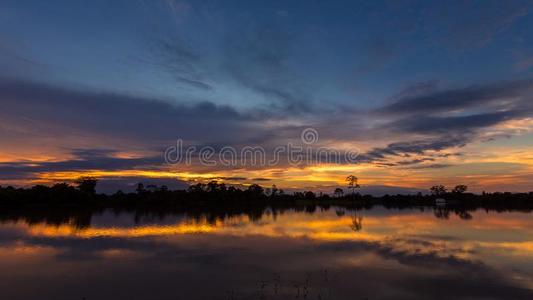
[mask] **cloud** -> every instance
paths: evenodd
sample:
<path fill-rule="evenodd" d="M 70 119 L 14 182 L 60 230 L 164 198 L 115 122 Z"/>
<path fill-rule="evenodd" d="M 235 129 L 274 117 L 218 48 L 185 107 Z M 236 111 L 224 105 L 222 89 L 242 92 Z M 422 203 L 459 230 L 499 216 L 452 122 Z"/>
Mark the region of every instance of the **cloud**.
<path fill-rule="evenodd" d="M 381 160 L 391 156 L 404 156 L 412 154 L 416 154 L 421 155 L 428 151 L 439 151 L 451 148 L 462 147 L 466 145 L 470 138 L 466 136 L 449 136 L 445 137 L 440 137 L 439 139 L 427 140 L 420 140 L 405 142 L 392 143 L 382 148 L 375 148 L 362 155 L 357 159 L 361 162 L 369 163 Z M 420 162 L 427 160 L 423 158 Z M 418 161 L 411 161 L 412 163 L 416 163 Z"/>
<path fill-rule="evenodd" d="M 116 150 L 100 149 L 75 149 L 70 152 L 76 157 L 73 159 L 54 162 L 20 162 L 0 163 L 0 173 L 7 174 L 1 178 L 4 180 L 31 179 L 39 178 L 41 173 L 68 172 L 84 172 L 97 170 L 106 171 L 145 170 L 158 170 L 162 168 L 164 164 L 163 158 L 159 156 L 135 158 L 123 158 L 113 157 L 117 152 Z M 170 189 L 183 189 L 187 187 L 187 183 L 176 178 L 160 178 L 136 176 L 104 176 L 99 178 L 96 192 L 109 194 L 114 193 L 119 190 L 126 192 L 134 192 L 137 183 L 143 183 L 146 185 L 154 185 L 158 186 L 165 185 Z"/>
<path fill-rule="evenodd" d="M 420 95 L 416 92 L 405 93 L 395 102 L 379 109 L 375 112 L 391 115 L 402 115 L 400 114 L 413 115 L 423 113 L 449 113 L 468 109 L 483 108 L 487 109 L 510 110 L 523 106 L 531 107 L 531 101 L 533 89 L 533 80 L 520 80 L 516 81 L 497 82 L 491 84 L 470 86 L 470 87 L 437 91 Z"/>
<path fill-rule="evenodd" d="M 33 178 L 37 173 L 50 172 L 83 171 L 96 170 L 115 171 L 136 169 L 141 167 L 145 169 L 155 169 L 160 167 L 164 162 L 162 156 L 135 158 L 119 158 L 110 156 L 114 151 L 103 150 L 99 149 L 88 149 L 84 150 L 75 150 L 71 153 L 77 156 L 75 159 L 49 162 L 14 162 L 0 163 L 0 173 L 6 174 L 3 179 Z"/>
<path fill-rule="evenodd" d="M 280 126 L 279 130 L 274 130 L 263 124 L 268 116 L 240 112 L 228 106 L 216 105 L 210 102 L 187 104 L 180 102 L 173 104 L 159 100 L 132 96 L 62 88 L 38 83 L 6 79 L 0 79 L 0 99 L 3 109 L 0 113 L 0 130 L 4 135 L 3 144 L 17 144 L 19 139 L 23 139 L 37 149 L 43 145 L 54 145 L 60 154 L 52 159 L 48 158 L 44 161 L 29 161 L 19 160 L 1 163 L 0 168 L 4 180 L 28 179 L 44 172 L 57 172 L 94 170 L 109 171 L 132 170 L 158 170 L 164 166 L 162 157 L 163 149 L 176 143 L 176 139 L 182 139 L 185 146 L 192 145 L 200 148 L 204 145 L 216 145 L 225 146 L 258 145 L 268 148 L 277 145 L 276 141 L 288 137 L 299 140 L 300 131 L 290 126 Z M 136 149 L 145 154 L 132 158 L 118 157 L 118 152 L 135 152 Z M 94 141 L 101 144 L 90 145 Z"/>
<path fill-rule="evenodd" d="M 215 150 L 225 146 L 239 147 L 245 145 L 260 146 L 270 150 L 289 141 L 299 141 L 301 131 L 306 126 L 283 121 L 287 119 L 274 110 L 266 114 L 239 111 L 229 106 L 216 105 L 206 101 L 187 105 L 184 100 L 171 103 L 159 100 L 122 95 L 67 89 L 29 82 L 1 79 L 0 84 L 1 101 L 4 109 L 0 112 L 1 124 L 0 129 L 8 137 L 3 143 L 9 143 L 9 136 L 19 136 L 43 145 L 48 137 L 60 137 L 61 143 L 68 138 L 75 141 L 68 154 L 75 158 L 58 161 L 30 163 L 22 161 L 0 164 L 0 170 L 13 179 L 22 178 L 41 172 L 80 170 L 128 170 L 141 168 L 153 170 L 161 167 L 163 163 L 159 154 L 179 137 L 192 146 L 216 145 Z M 312 123 L 304 118 L 297 120 L 302 124 L 310 123 L 320 134 L 322 144 L 317 146 L 336 147 L 338 143 L 360 141 L 391 141 L 383 147 L 374 147 L 359 155 L 358 162 L 393 167 L 419 166 L 428 167 L 427 162 L 431 161 L 434 168 L 450 164 L 440 160 L 445 153 L 437 153 L 452 148 L 460 148 L 470 143 L 480 141 L 489 128 L 510 121 L 519 120 L 533 116 L 533 81 L 521 80 L 446 90 L 436 90 L 431 83 L 405 90 L 394 97 L 393 102 L 375 110 L 363 112 L 361 118 L 353 118 L 354 111 L 338 112 L 334 117 L 320 114 L 314 117 Z M 136 142 L 139 148 L 157 154 L 149 154 L 136 158 L 121 158 L 116 155 L 119 150 L 128 150 L 127 145 L 121 145 L 118 141 Z M 104 137 L 108 138 L 107 145 L 89 147 L 84 139 L 88 136 L 98 140 Z M 397 157 L 411 157 L 410 160 L 397 161 Z M 364 130 L 357 128 L 362 124 Z"/>
<path fill-rule="evenodd" d="M 250 180 L 255 181 L 270 181 L 273 179 L 265 178 L 253 178 Z"/>
<path fill-rule="evenodd" d="M 523 116 L 529 116 L 533 111 L 525 110 L 527 111 L 513 111 L 477 114 L 465 116 L 431 117 L 420 116 L 415 118 L 407 118 L 387 124 L 387 127 L 389 127 L 396 131 L 400 131 L 412 133 L 448 134 L 456 133 L 459 134 L 467 134 L 474 130 L 488 127 Z"/>
<path fill-rule="evenodd" d="M 452 164 L 430 164 L 428 165 L 411 166 L 406 168 L 407 169 L 413 169 L 417 170 L 428 169 L 440 169 L 447 168 L 453 166 Z"/>
<path fill-rule="evenodd" d="M 36 137 L 48 135 L 67 135 L 71 132 L 83 132 L 87 135 L 99 135 L 115 137 L 122 139 L 132 139 L 143 143 L 164 146 L 161 142 L 181 138 L 191 141 L 195 140 L 229 142 L 244 138 L 233 133 L 254 127 L 253 120 L 246 116 L 227 106 L 216 105 L 210 102 L 201 102 L 193 104 L 172 104 L 155 99 L 148 99 L 131 96 L 65 89 L 36 83 L 7 80 L 0 80 L 0 95 L 3 109 L 0 114 L 5 123 L 15 124 L 19 127 L 34 133 Z M 36 124 L 56 125 L 62 132 L 43 132 Z"/>
<path fill-rule="evenodd" d="M 392 102 L 371 112 L 365 117 L 371 125 L 367 126 L 366 133 L 370 135 L 403 140 L 399 142 L 390 143 L 385 147 L 371 149 L 359 157 L 359 161 L 363 163 L 371 163 L 378 162 L 382 165 L 393 166 L 402 166 L 397 162 L 386 162 L 388 158 L 413 154 L 418 155 L 424 155 L 429 151 L 441 151 L 451 148 L 461 148 L 472 142 L 487 140 L 484 135 L 492 129 L 506 122 L 524 120 L 533 116 L 533 80 L 518 80 L 501 82 L 444 90 L 438 90 L 434 84 L 426 83 L 402 91 L 394 97 Z"/>
<path fill-rule="evenodd" d="M 183 86 L 190 87 L 206 91 L 214 90 L 212 85 L 208 81 L 207 75 L 203 65 L 204 61 L 204 57 L 194 50 L 191 43 L 177 35 L 171 38 L 167 38 L 156 42 L 153 52 L 151 60 L 138 59 L 142 62 L 147 63 L 161 69 L 166 72 L 172 75 L 177 82 Z"/>

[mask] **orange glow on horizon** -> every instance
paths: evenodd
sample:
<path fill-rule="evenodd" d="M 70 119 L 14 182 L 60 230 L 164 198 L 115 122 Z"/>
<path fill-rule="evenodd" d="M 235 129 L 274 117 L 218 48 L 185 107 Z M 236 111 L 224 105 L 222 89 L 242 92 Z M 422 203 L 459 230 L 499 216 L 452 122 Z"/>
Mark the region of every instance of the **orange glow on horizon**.
<path fill-rule="evenodd" d="M 467 184 L 473 192 L 490 191 L 509 191 L 528 192 L 531 187 L 529 183 L 533 180 L 533 146 L 526 146 L 519 148 L 503 145 L 487 147 L 482 143 L 468 145 L 462 151 L 467 154 L 461 156 L 451 155 L 455 152 L 449 149 L 435 154 L 450 154 L 450 156 L 442 157 L 437 161 L 425 162 L 413 168 L 400 166 L 391 167 L 374 164 L 339 165 L 335 164 L 319 164 L 297 167 L 285 166 L 251 169 L 245 168 L 225 169 L 196 166 L 188 166 L 178 169 L 172 169 L 168 166 L 152 166 L 148 169 L 105 170 L 101 169 L 73 171 L 64 171 L 36 173 L 27 179 L 0 180 L 0 184 L 28 185 L 33 184 L 51 184 L 63 181 L 72 181 L 82 176 L 91 176 L 103 179 L 133 177 L 152 179 L 157 178 L 174 179 L 187 182 L 206 182 L 214 179 L 229 184 L 246 185 L 257 183 L 267 186 L 275 184 L 280 188 L 307 189 L 319 189 L 346 186 L 345 177 L 352 174 L 359 176 L 361 186 L 383 186 L 426 189 L 433 185 L 438 184 L 450 185 Z M 61 162 L 68 158 L 60 159 L 50 156 L 33 156 L 23 161 L 14 159 L 14 154 L 0 153 L 0 162 L 22 162 L 28 165 L 50 162 Z M 139 152 L 117 151 L 112 157 L 128 159 L 142 157 L 147 153 Z M 395 157 L 388 160 L 393 163 L 404 162 L 407 158 Z M 444 167 L 432 168 L 430 164 L 439 164 Z M 254 182 L 254 178 L 266 179 L 266 181 Z M 513 123 L 505 126 L 519 126 Z M 415 160 L 417 156 L 408 158 Z"/>

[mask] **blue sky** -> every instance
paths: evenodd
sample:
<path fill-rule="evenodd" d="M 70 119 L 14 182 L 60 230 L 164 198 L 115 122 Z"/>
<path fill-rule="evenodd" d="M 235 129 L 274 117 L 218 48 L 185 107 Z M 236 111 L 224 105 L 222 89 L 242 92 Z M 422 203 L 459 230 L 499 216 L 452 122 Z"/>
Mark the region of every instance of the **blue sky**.
<path fill-rule="evenodd" d="M 529 94 L 533 69 L 533 32 L 532 1 L 171 1 L 7 1 L 0 2 L 0 75 L 10 96 L 17 98 L 16 86 L 24 86 L 28 97 L 44 106 L 57 105 L 59 110 L 21 106 L 21 100 L 2 98 L 9 107 L 2 119 L 4 126 L 4 161 L 17 164 L 17 148 L 31 149 L 42 143 L 23 137 L 36 129 L 24 119 L 51 126 L 50 131 L 63 132 L 77 128 L 85 133 L 77 140 L 50 133 L 49 139 L 55 139 L 56 149 L 48 149 L 50 159 L 76 155 L 67 149 L 92 148 L 119 148 L 125 144 L 139 152 L 154 151 L 177 136 L 193 131 L 196 143 L 227 143 L 240 145 L 253 141 L 261 145 L 269 145 L 294 134 L 294 126 L 313 126 L 336 145 L 356 144 L 370 154 L 391 144 L 439 140 L 463 141 L 451 146 L 464 148 L 469 145 L 484 149 L 483 140 L 510 135 L 527 153 L 529 124 L 516 129 L 518 122 L 527 123 L 530 117 Z M 88 103 L 71 103 L 93 99 L 97 104 L 112 100 L 109 121 L 100 112 L 73 120 L 67 117 L 71 113 L 86 114 Z M 133 120 L 152 124 L 157 134 L 132 133 L 114 123 L 135 125 Z M 118 107 L 131 103 L 131 109 L 155 101 L 163 113 L 143 114 L 125 108 L 126 118 Z M 195 129 L 199 125 L 187 122 L 205 120 L 227 131 L 216 136 Z M 459 99 L 457 105 L 442 105 L 443 111 L 420 109 L 422 103 L 431 107 L 433 101 L 454 102 L 449 96 Z M 395 103 L 403 103 L 410 110 L 409 103 L 418 103 L 410 116 L 394 113 Z M 167 115 L 166 103 L 177 110 L 178 117 Z M 66 91 L 77 94 L 71 99 L 57 100 Z M 119 145 L 105 139 L 127 139 Z M 419 120 L 421 124 L 406 123 L 406 118 Z M 26 158 L 31 160 L 37 151 L 28 151 Z M 72 106 L 64 113 L 65 103 Z"/>
<path fill-rule="evenodd" d="M 265 67 L 247 64 L 246 76 L 273 76 L 264 80 L 270 84 L 279 79 L 286 89 L 314 90 L 301 97 L 359 107 L 377 105 L 406 86 L 422 82 L 437 82 L 444 86 L 457 86 L 526 77 L 532 74 L 526 63 L 531 51 L 532 18 L 528 17 L 530 3 L 517 1 L 446 2 L 410 1 L 375 2 L 337 1 L 331 3 L 320 1 L 187 1 L 3 1 L 0 34 L 3 40 L 2 63 L 10 66 L 10 75 L 58 84 L 120 92 L 138 93 L 176 99 L 182 98 L 225 102 L 246 107 L 264 97 L 248 90 L 226 74 L 236 56 L 251 56 L 243 59 L 243 64 L 255 60 L 276 59 L 280 66 Z M 213 91 L 199 90 L 187 83 L 176 81 L 171 71 L 160 65 L 172 60 L 171 53 L 164 53 L 163 43 L 173 43 L 197 56 L 193 67 L 198 77 L 217 88 Z M 21 61 L 13 60 L 15 54 Z"/>

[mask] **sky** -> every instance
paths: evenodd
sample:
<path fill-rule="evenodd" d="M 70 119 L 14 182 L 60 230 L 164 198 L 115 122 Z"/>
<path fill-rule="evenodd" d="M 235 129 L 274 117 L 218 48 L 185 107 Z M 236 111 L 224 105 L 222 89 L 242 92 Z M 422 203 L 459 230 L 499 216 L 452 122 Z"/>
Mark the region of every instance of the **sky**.
<path fill-rule="evenodd" d="M 138 181 L 180 188 L 192 183 L 216 180 L 241 187 L 254 183 L 294 190 L 330 191 L 345 184 L 345 177 L 356 174 L 365 193 L 421 192 L 436 184 L 469 186 L 471 191 L 504 191 L 523 192 L 533 190 L 533 1 L 181 1 L 177 0 L 51 1 L 3 0 L 0 6 L 0 185 L 25 186 L 70 181 L 82 176 L 98 176 L 101 190 L 132 189 Z M 234 149 L 240 162 L 243 148 L 263 149 L 269 162 L 278 148 L 289 145 L 304 148 L 304 158 L 321 148 L 351 160 L 291 162 L 287 150 L 275 164 L 243 163 L 226 164 L 221 161 L 225 149 Z M 190 162 L 170 163 L 167 154 L 179 142 L 192 152 Z M 304 131 L 313 139 L 305 141 Z"/>

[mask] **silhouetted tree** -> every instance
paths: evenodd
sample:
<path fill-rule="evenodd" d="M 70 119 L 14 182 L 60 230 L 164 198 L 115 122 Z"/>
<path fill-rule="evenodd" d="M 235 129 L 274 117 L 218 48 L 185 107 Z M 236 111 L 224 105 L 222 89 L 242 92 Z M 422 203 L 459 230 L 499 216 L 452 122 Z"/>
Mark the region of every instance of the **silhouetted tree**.
<path fill-rule="evenodd" d="M 312 191 L 308 191 L 304 193 L 304 197 L 307 199 L 315 199 L 316 197 L 315 193 L 312 192 Z"/>
<path fill-rule="evenodd" d="M 465 185 L 457 185 L 452 191 L 452 192 L 457 194 L 461 194 L 465 193 L 468 189 L 469 188 Z"/>
<path fill-rule="evenodd" d="M 219 185 L 217 181 L 215 180 L 214 180 L 207 183 L 206 190 L 206 191 L 211 193 L 215 193 L 219 191 Z"/>
<path fill-rule="evenodd" d="M 219 184 L 218 190 L 221 192 L 223 192 L 227 191 L 227 188 L 225 184 L 224 183 L 220 183 L 222 184 Z"/>
<path fill-rule="evenodd" d="M 144 184 L 142 183 L 138 183 L 137 186 L 136 191 L 138 194 L 142 194 L 146 192 L 145 187 L 144 189 Z"/>
<path fill-rule="evenodd" d="M 340 188 L 336 188 L 334 191 L 334 196 L 340 198 L 338 197 L 342 197 L 344 193 L 343 191 L 344 190 Z"/>
<path fill-rule="evenodd" d="M 188 188 L 188 191 L 191 193 L 199 193 L 204 192 L 206 184 L 198 183 L 194 185 L 190 185 Z"/>
<path fill-rule="evenodd" d="M 85 177 L 81 177 L 76 180 L 76 185 L 79 190 L 85 193 L 92 195 L 96 194 L 96 189 L 97 181 L 98 181 L 95 177 L 83 176 Z"/>
<path fill-rule="evenodd" d="M 437 185 L 430 188 L 431 193 L 436 196 L 441 196 L 445 194 L 446 194 L 447 190 L 446 190 L 445 186 L 441 185 Z"/>
<path fill-rule="evenodd" d="M 260 196 L 264 194 L 264 190 L 260 185 L 256 184 L 251 184 L 248 188 L 248 192 L 253 195 L 256 196 Z"/>
<path fill-rule="evenodd" d="M 353 175 L 349 175 L 346 179 L 346 180 L 348 183 L 348 188 L 351 189 L 352 189 L 352 195 L 356 194 L 355 193 L 355 189 L 360 188 L 360 186 L 358 183 L 358 179 L 357 177 Z"/>
<path fill-rule="evenodd" d="M 271 190 L 271 197 L 275 197 L 277 196 L 279 191 L 276 185 L 274 184 L 273 183 Z"/>

